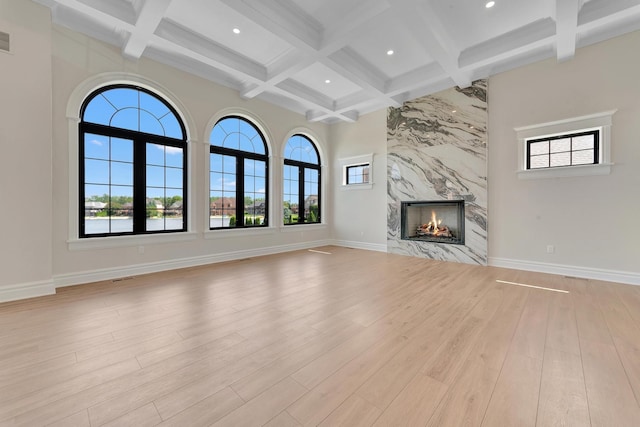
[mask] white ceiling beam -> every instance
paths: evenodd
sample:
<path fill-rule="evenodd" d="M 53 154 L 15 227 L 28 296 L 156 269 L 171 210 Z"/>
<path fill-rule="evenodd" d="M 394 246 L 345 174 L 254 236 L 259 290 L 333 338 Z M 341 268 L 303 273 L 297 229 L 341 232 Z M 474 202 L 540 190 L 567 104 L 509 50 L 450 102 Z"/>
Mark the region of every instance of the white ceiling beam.
<path fill-rule="evenodd" d="M 445 71 L 460 88 L 471 86 L 470 76 L 458 67 L 458 50 L 445 28 L 438 18 L 436 13 L 427 1 L 415 0 L 389 0 L 392 4 L 399 21 L 405 23 L 406 27 L 417 42 L 421 44 L 426 51 Z"/>
<path fill-rule="evenodd" d="M 150 41 L 153 35 L 163 18 L 172 0 L 144 0 L 137 19 L 135 26 L 122 50 L 123 54 L 127 57 L 135 60 L 139 59 Z"/>
<path fill-rule="evenodd" d="M 578 15 L 581 5 L 581 0 L 556 0 L 556 53 L 558 61 L 565 61 L 574 57 L 576 48 L 576 41 L 578 22 Z"/>

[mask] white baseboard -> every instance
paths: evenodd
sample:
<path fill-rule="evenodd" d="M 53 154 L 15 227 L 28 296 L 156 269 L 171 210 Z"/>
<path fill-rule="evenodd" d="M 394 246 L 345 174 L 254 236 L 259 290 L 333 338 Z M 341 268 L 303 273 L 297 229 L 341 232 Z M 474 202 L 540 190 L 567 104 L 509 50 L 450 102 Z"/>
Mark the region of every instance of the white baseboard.
<path fill-rule="evenodd" d="M 319 240 L 316 241 L 252 249 L 179 259 L 149 263 L 87 271 L 58 275 L 54 277 L 54 282 L 56 288 L 132 276 L 203 265 L 267 255 L 324 246 L 332 244 L 332 240 Z"/>
<path fill-rule="evenodd" d="M 561 275 L 597 280 L 621 283 L 636 285 L 640 285 L 640 273 L 593 268 L 546 263 L 490 257 L 489 262 L 490 266 L 538 272 Z"/>
<path fill-rule="evenodd" d="M 383 252 L 387 252 L 387 247 L 386 243 L 384 244 L 379 244 L 369 243 L 354 241 L 338 240 L 334 240 L 332 244 L 337 246 L 360 249 L 374 251 Z"/>
<path fill-rule="evenodd" d="M 55 294 L 55 288 L 53 280 L 46 280 L 44 281 L 40 281 L 4 286 L 0 286 L 0 302 L 6 302 L 42 296 Z"/>

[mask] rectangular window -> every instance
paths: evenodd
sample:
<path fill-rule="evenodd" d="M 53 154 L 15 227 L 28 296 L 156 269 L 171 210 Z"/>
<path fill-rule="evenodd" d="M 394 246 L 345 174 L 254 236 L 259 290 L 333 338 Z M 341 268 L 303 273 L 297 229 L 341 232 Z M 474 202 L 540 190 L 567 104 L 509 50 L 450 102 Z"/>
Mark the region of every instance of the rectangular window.
<path fill-rule="evenodd" d="M 528 170 L 583 165 L 591 165 L 599 163 L 599 142 L 600 130 L 591 130 L 583 132 L 550 136 L 548 137 L 526 140 L 527 151 L 526 156 Z"/>
<path fill-rule="evenodd" d="M 370 182 L 369 177 L 370 164 L 366 163 L 364 164 L 354 165 L 350 165 L 346 166 L 345 174 L 346 176 L 346 185 L 350 185 L 367 184 Z"/>

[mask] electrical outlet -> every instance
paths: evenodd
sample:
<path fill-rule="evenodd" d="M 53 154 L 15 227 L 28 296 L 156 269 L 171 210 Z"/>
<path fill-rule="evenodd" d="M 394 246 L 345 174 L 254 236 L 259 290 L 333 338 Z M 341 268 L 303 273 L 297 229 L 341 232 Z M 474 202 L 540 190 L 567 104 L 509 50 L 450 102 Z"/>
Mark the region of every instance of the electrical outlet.
<path fill-rule="evenodd" d="M 555 251 L 555 247 L 552 245 L 547 245 L 546 250 L 548 254 L 553 254 Z"/>

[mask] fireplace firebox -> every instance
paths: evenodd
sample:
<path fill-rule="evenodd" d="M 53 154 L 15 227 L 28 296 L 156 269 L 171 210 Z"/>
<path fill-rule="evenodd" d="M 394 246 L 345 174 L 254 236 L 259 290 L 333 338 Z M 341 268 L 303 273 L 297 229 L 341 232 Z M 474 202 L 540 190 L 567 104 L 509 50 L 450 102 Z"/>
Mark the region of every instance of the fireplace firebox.
<path fill-rule="evenodd" d="M 464 226 L 465 222 L 464 207 L 464 200 L 444 200 L 440 201 L 409 201 L 401 203 L 401 239 L 406 240 L 422 241 L 464 245 L 465 240 Z"/>

